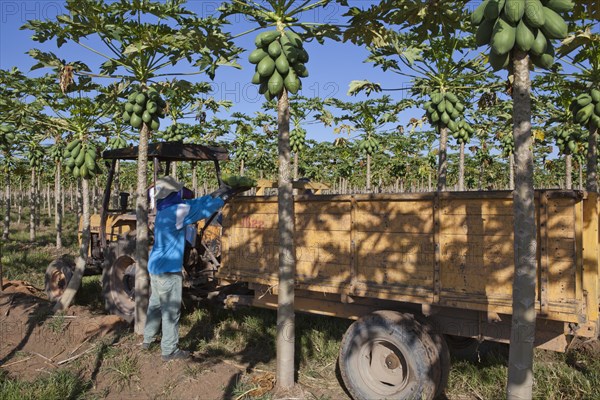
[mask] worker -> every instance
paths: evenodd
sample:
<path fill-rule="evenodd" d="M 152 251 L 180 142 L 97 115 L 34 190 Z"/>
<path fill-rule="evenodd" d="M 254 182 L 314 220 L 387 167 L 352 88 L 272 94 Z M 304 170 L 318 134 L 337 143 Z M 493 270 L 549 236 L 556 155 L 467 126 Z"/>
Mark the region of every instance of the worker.
<path fill-rule="evenodd" d="M 182 273 L 185 243 L 185 226 L 209 217 L 218 210 L 232 197 L 249 188 L 231 188 L 223 183 L 214 193 L 190 200 L 190 191 L 170 176 L 157 179 L 154 192 L 157 210 L 154 228 L 154 244 L 149 258 L 148 269 L 150 275 L 151 291 L 142 347 L 148 350 L 162 326 L 161 350 L 163 362 L 190 358 L 189 352 L 179 349 L 179 323 L 182 294 L 183 277 Z"/>

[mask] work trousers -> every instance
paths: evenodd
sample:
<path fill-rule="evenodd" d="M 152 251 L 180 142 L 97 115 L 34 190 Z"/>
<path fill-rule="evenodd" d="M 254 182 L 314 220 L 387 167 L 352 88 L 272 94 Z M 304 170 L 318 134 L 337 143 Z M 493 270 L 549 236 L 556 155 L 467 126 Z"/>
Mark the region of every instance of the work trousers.
<path fill-rule="evenodd" d="M 148 306 L 147 317 L 144 333 L 144 343 L 151 343 L 158 333 L 162 323 L 162 328 L 161 351 L 162 355 L 169 355 L 173 353 L 178 349 L 179 333 L 179 323 L 182 298 L 182 273 L 166 273 L 155 275 L 150 273 L 151 283 L 151 293 Z"/>

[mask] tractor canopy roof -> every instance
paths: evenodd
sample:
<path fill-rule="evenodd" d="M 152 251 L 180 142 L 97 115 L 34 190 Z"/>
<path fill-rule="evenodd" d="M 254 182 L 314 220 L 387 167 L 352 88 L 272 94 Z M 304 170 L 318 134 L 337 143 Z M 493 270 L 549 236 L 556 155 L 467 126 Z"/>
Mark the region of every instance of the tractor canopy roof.
<path fill-rule="evenodd" d="M 229 156 L 227 150 L 222 147 L 212 147 L 195 144 L 185 144 L 181 142 L 162 142 L 158 143 L 153 143 L 148 145 L 148 160 L 156 158 L 160 161 L 216 161 L 229 160 Z M 106 159 L 137 160 L 138 156 L 138 147 L 131 146 L 124 148 L 107 150 L 102 153 L 102 157 Z"/>

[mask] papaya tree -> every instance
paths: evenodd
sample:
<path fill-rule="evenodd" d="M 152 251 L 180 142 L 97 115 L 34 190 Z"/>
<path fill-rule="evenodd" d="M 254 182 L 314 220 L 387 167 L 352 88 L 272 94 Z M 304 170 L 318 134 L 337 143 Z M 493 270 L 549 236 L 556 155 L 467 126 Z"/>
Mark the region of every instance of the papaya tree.
<path fill-rule="evenodd" d="M 200 18 L 184 7 L 185 0 L 131 2 L 127 1 L 107 2 L 92 0 L 67 0 L 65 6 L 67 14 L 58 16 L 54 21 L 29 20 L 23 28 L 34 31 L 32 38 L 40 42 L 55 39 L 58 48 L 66 44 L 86 49 L 105 60 L 96 72 L 74 71 L 79 74 L 88 74 L 96 79 L 105 78 L 117 79 L 129 84 L 122 94 L 127 97 L 122 116 L 123 120 L 139 133 L 139 146 L 137 170 L 136 211 L 136 247 L 135 254 L 136 268 L 135 291 L 135 333 L 141 334 L 145 325 L 149 294 L 148 261 L 148 211 L 147 190 L 148 140 L 150 131 L 158 131 L 164 112 L 163 101 L 158 92 L 152 89 L 151 84 L 175 75 L 184 74 L 173 69 L 183 63 L 194 68 L 195 72 L 185 72 L 186 75 L 205 74 L 212 78 L 219 65 L 228 64 L 237 52 L 228 35 L 221 31 L 223 20 L 212 17 Z"/>
<path fill-rule="evenodd" d="M 448 137 L 451 132 L 460 137 L 459 143 L 466 142 L 474 130 L 463 118 L 466 98 L 485 87 L 482 83 L 487 75 L 480 58 L 471 56 L 468 50 L 473 40 L 464 34 L 468 26 L 464 23 L 467 14 L 465 7 L 468 1 L 423 2 L 415 0 L 400 2 L 386 0 L 373 5 L 364 11 L 352 6 L 346 15 L 350 17 L 350 26 L 344 33 L 344 39 L 360 45 L 365 45 L 370 54 L 366 60 L 387 71 L 395 73 L 401 81 L 393 88 L 385 88 L 368 81 L 352 81 L 349 93 L 353 94 L 363 91 L 369 92 L 385 90 L 408 90 L 412 96 L 417 99 L 432 126 L 439 133 L 438 166 L 438 190 L 446 190 Z"/>
<path fill-rule="evenodd" d="M 557 52 L 563 56 L 563 60 L 578 70 L 569 77 L 570 85 L 578 94 L 572 101 L 569 109 L 573 115 L 573 122 L 588 130 L 587 163 L 587 175 L 586 190 L 598 193 L 597 160 L 597 149 L 600 124 L 600 33 L 592 31 L 592 27 L 598 23 L 592 19 L 591 21 L 584 20 L 578 27 L 578 31 L 563 41 Z"/>
<path fill-rule="evenodd" d="M 278 180 L 279 278 L 277 332 L 277 385 L 283 389 L 294 386 L 294 344 L 295 340 L 294 305 L 295 256 L 294 237 L 294 209 L 290 159 L 290 126 L 289 93 L 296 94 L 301 88 L 301 79 L 309 76 L 306 64 L 309 60 L 309 55 L 304 46 L 306 40 L 313 39 L 323 42 L 324 37 L 335 37 L 339 30 L 335 27 L 322 24 L 302 23 L 298 18 L 307 11 L 327 6 L 331 0 L 301 1 L 268 0 L 264 3 L 260 4 L 250 0 L 238 0 L 224 3 L 221 8 L 223 17 L 238 14 L 244 15 L 248 20 L 257 25 L 255 30 L 270 28 L 256 35 L 254 43 L 256 47 L 249 55 L 249 61 L 257 66 L 251 82 L 259 86 L 258 91 L 268 100 L 277 99 L 278 145 L 278 161 L 279 165 Z"/>
<path fill-rule="evenodd" d="M 569 0 L 546 1 L 546 6 L 539 0 L 512 0 L 504 1 L 488 0 L 482 2 L 472 13 L 471 22 L 478 27 L 476 36 L 478 45 L 490 45 L 488 59 L 494 71 L 509 68 L 512 73 L 513 131 L 515 147 L 515 188 L 513 197 L 514 217 L 514 243 L 515 265 L 513 284 L 512 324 L 509 355 L 507 394 L 508 399 L 520 399 L 531 398 L 533 386 L 533 348 L 536 318 L 535 305 L 536 273 L 536 235 L 533 170 L 530 62 L 543 69 L 550 69 L 554 63 L 554 48 L 552 40 L 566 38 L 569 28 L 563 18 L 575 5 Z"/>
<path fill-rule="evenodd" d="M 361 132 L 358 147 L 359 151 L 366 159 L 366 190 L 371 191 L 371 160 L 375 153 L 379 152 L 380 147 L 380 143 L 377 137 L 378 133 L 387 129 L 397 129 L 394 124 L 397 120 L 398 113 L 406 107 L 407 102 L 404 101 L 398 102 L 393 101 L 390 96 L 384 96 L 378 99 L 372 99 L 356 102 L 344 102 L 337 99 L 330 99 L 328 102 L 341 111 L 342 114 L 333 118 L 334 123 L 344 122 L 348 130 Z"/>

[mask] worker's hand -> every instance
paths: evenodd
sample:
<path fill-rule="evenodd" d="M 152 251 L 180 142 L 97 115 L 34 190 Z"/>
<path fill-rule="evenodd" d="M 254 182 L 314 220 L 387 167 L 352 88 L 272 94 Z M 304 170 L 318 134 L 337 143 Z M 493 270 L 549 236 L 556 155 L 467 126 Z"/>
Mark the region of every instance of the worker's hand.
<path fill-rule="evenodd" d="M 233 188 L 230 186 L 223 183 L 218 189 L 210 194 L 214 198 L 219 197 L 225 202 L 226 202 L 236 195 L 251 189 L 250 187 L 239 187 Z"/>

